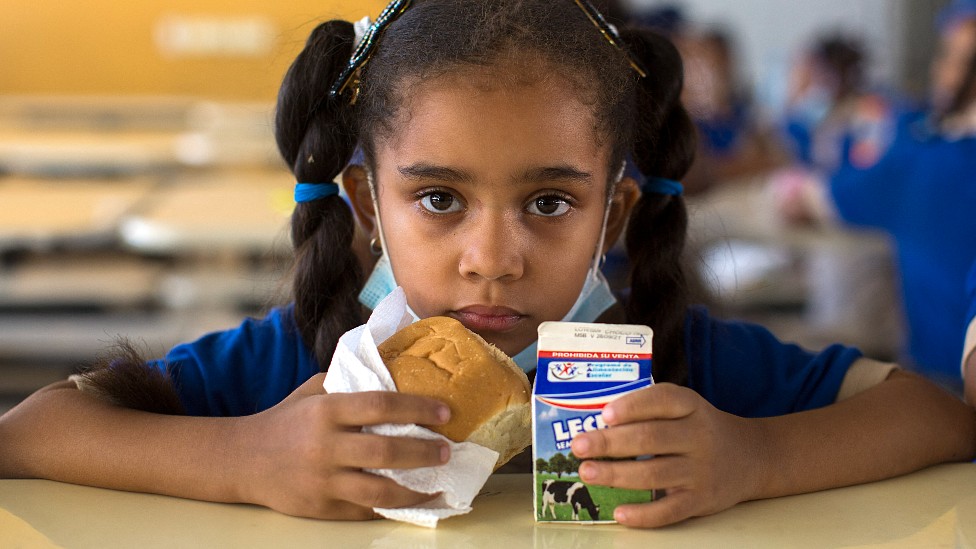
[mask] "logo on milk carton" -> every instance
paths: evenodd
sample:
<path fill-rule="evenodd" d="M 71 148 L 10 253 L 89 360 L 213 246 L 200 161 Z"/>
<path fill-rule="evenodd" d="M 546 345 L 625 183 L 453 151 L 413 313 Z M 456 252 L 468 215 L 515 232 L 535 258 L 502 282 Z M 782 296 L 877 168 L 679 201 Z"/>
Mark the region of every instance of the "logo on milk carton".
<path fill-rule="evenodd" d="M 572 361 L 550 361 L 547 373 L 547 380 L 553 382 L 624 382 L 635 381 L 640 378 L 640 365 L 636 362 L 601 361 L 597 362 L 570 360 Z"/>

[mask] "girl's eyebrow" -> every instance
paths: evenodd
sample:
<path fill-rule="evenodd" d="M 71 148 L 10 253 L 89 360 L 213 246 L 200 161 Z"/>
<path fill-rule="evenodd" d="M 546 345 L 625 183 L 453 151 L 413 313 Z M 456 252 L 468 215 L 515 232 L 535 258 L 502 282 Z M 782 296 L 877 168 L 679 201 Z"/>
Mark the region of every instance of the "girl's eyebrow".
<path fill-rule="evenodd" d="M 562 165 L 560 166 L 554 166 L 535 168 L 528 170 L 519 178 L 521 181 L 535 183 L 553 181 L 557 181 L 583 183 L 592 183 L 592 174 L 588 172 L 580 170 L 568 165 Z"/>
<path fill-rule="evenodd" d="M 422 180 L 423 179 L 457 183 L 462 182 L 472 182 L 474 179 L 471 174 L 462 170 L 420 162 L 409 166 L 398 166 L 398 172 L 406 179 Z"/>
<path fill-rule="evenodd" d="M 475 179 L 473 175 L 464 170 L 421 162 L 411 165 L 398 167 L 398 171 L 405 179 L 422 180 L 434 180 L 449 183 L 472 183 Z M 588 184 L 592 182 L 592 174 L 567 165 L 532 168 L 513 179 L 517 183 L 541 183 L 553 181 L 568 182 L 580 184 Z"/>

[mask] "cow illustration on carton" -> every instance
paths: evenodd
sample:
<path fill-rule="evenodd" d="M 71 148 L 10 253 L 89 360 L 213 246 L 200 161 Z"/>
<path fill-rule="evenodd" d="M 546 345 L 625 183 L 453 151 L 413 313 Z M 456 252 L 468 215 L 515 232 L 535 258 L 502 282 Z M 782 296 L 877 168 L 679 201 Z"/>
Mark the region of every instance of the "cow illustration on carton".
<path fill-rule="evenodd" d="M 585 509 L 588 513 L 591 520 L 598 521 L 600 509 L 599 505 L 595 504 L 586 486 L 582 482 L 559 481 L 550 479 L 543 482 L 543 494 L 542 498 L 543 504 L 541 514 L 544 519 L 548 507 L 551 513 L 552 519 L 556 519 L 555 505 L 560 504 L 570 504 L 572 511 L 572 520 L 579 520 L 580 509 Z"/>

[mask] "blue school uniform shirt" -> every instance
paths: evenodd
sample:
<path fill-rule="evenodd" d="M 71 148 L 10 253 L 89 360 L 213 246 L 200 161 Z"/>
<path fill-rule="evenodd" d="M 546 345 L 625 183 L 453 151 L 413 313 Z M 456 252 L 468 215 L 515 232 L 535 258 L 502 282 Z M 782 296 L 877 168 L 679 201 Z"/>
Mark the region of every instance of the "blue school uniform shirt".
<path fill-rule="evenodd" d="M 833 402 L 848 366 L 861 355 L 853 349 L 836 345 L 816 354 L 779 341 L 767 330 L 759 326 L 713 319 L 701 308 L 690 309 L 686 326 L 686 349 L 689 368 L 689 385 L 720 410 L 746 417 L 761 417 L 785 414 L 824 406 Z M 163 359 L 152 364 L 167 371 L 173 379 L 187 412 L 192 415 L 237 416 L 260 412 L 278 403 L 320 370 L 311 351 L 305 346 L 294 324 L 291 307 L 272 310 L 264 319 L 248 319 L 236 329 L 209 334 L 194 342 L 177 346 Z"/>
<path fill-rule="evenodd" d="M 959 352 L 963 345 L 963 327 L 968 306 L 964 297 L 967 272 L 976 250 L 976 138 L 950 139 L 927 130 L 923 119 L 917 115 L 904 119 L 894 142 L 885 156 L 872 168 L 862 171 L 847 165 L 831 178 L 830 189 L 838 212 L 846 222 L 856 225 L 880 228 L 891 234 L 895 250 L 907 327 L 907 360 L 921 372 L 936 377 L 950 379 L 959 377 Z"/>

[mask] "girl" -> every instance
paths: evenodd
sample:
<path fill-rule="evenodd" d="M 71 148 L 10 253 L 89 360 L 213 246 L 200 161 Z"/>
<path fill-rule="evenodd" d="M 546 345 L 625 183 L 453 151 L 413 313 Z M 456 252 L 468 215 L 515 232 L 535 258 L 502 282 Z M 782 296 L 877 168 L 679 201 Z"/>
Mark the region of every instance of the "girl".
<path fill-rule="evenodd" d="M 354 50 L 354 25 L 336 20 L 318 26 L 287 75 L 279 96 L 276 130 L 280 149 L 299 180 L 292 226 L 296 257 L 293 305 L 173 350 L 156 370 L 173 378 L 151 377 L 132 356 L 80 380 L 45 387 L 0 420 L 0 475 L 51 479 L 216 501 L 257 503 L 293 515 L 337 519 L 370 519 L 373 507 L 411 506 L 428 498 L 365 472 L 362 468 L 412 468 L 445 463 L 448 449 L 438 442 L 363 435 L 361 426 L 384 423 L 440 424 L 450 412 L 436 401 L 394 393 L 323 394 L 322 378 L 338 338 L 366 318 L 357 296 L 372 304 L 394 284 L 402 286 L 417 316 L 451 315 L 515 358 L 531 357 L 538 324 L 549 319 L 624 321 L 648 324 L 655 329 L 656 386 L 610 404 L 603 414 L 613 428 L 577 437 L 571 450 L 584 461 L 579 471 L 586 482 L 626 487 L 667 489 L 667 497 L 649 504 L 619 507 L 614 518 L 629 526 L 657 526 L 716 512 L 743 501 L 880 479 L 944 461 L 970 459 L 976 450 L 976 419 L 969 408 L 918 377 L 860 359 L 856 350 L 835 347 L 816 355 L 778 342 L 758 327 L 717 322 L 685 303 L 680 261 L 686 215 L 678 183 L 691 160 L 693 127 L 680 103 L 681 65 L 673 46 L 660 37 L 631 29 L 617 36 L 583 0 L 396 0 Z M 631 298 L 615 305 L 598 271 L 600 255 L 626 226 L 633 266 Z M 354 218 L 383 254 L 367 282 L 353 252 Z M 364 161 L 344 171 L 351 212 L 331 184 L 360 145 Z M 622 166 L 629 155 L 646 178 L 621 178 Z M 657 454 L 649 461 L 598 461 L 591 458 Z M 177 389 L 178 398 L 156 399 L 160 387 Z M 164 415 L 182 403 L 191 415 Z"/>

